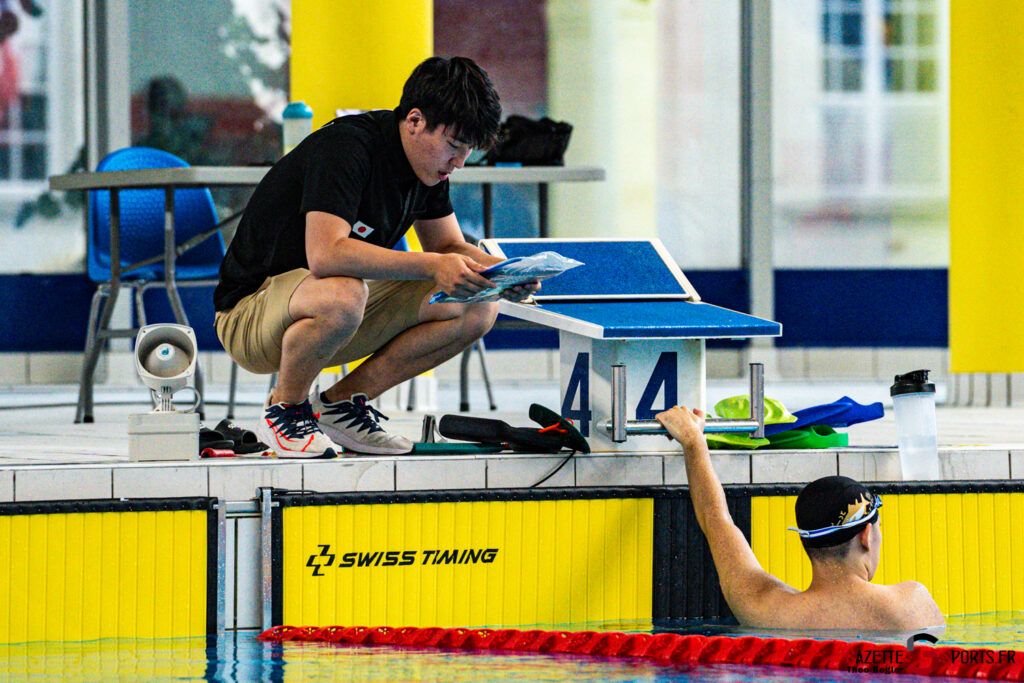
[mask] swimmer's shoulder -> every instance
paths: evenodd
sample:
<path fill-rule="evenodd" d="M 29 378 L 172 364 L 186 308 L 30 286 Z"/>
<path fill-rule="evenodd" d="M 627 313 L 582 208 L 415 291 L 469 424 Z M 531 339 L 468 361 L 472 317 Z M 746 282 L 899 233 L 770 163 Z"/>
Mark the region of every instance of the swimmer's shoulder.
<path fill-rule="evenodd" d="M 911 630 L 935 626 L 941 626 L 945 624 L 944 617 L 927 587 L 919 582 L 911 580 L 880 587 L 885 589 L 887 606 L 894 621 L 899 622 L 901 628 L 905 630 Z"/>

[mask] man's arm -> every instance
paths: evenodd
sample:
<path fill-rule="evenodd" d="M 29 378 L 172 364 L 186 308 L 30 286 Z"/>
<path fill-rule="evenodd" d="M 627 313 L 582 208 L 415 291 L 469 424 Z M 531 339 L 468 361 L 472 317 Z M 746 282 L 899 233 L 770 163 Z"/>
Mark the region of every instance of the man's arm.
<path fill-rule="evenodd" d="M 416 221 L 414 227 L 424 251 L 451 254 L 460 254 L 488 267 L 503 261 L 503 259 L 490 255 L 476 246 L 466 242 L 454 212 L 442 218 Z M 514 301 L 520 301 L 540 289 L 540 282 L 513 286 L 502 292 L 502 297 Z"/>
<path fill-rule="evenodd" d="M 655 417 L 683 447 L 689 491 L 698 522 L 710 546 L 723 593 L 730 607 L 742 624 L 765 624 L 765 615 L 772 610 L 771 602 L 765 599 L 783 593 L 794 594 L 798 592 L 763 570 L 743 534 L 733 521 L 728 510 L 723 488 L 712 466 L 703 433 L 704 413 L 677 406 Z"/>
<path fill-rule="evenodd" d="M 469 256 L 456 252 L 438 253 L 405 252 L 387 249 L 349 238 L 352 226 L 340 217 L 325 212 L 311 211 L 306 214 L 305 244 L 307 259 L 311 273 L 318 278 L 344 276 L 368 279 L 417 279 L 434 280 L 441 289 L 450 293 L 468 296 L 494 285 L 478 272 L 487 268 Z"/>

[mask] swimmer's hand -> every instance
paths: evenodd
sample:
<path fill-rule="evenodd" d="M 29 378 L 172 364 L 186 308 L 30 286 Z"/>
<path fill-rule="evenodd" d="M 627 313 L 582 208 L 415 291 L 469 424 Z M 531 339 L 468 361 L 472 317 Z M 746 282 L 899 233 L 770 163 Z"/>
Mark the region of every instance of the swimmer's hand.
<path fill-rule="evenodd" d="M 495 287 L 495 283 L 478 273 L 488 268 L 467 255 L 453 253 L 436 254 L 431 273 L 432 278 L 441 290 L 455 297 L 468 298 L 483 290 Z"/>
<path fill-rule="evenodd" d="M 499 296 L 504 299 L 517 303 L 521 302 L 525 300 L 541 289 L 541 283 L 538 281 L 532 281 L 511 286 L 503 290 Z"/>
<path fill-rule="evenodd" d="M 706 413 L 702 410 L 698 409 L 691 411 L 687 407 L 675 406 L 669 410 L 656 414 L 655 419 L 669 432 L 669 438 L 673 438 L 682 444 L 684 452 L 690 453 L 694 449 L 706 443 L 703 433 Z"/>

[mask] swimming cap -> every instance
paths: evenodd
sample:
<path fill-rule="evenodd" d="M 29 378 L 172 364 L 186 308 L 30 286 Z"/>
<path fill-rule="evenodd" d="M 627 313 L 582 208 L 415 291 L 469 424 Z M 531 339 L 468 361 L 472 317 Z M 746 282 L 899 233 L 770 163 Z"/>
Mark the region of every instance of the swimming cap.
<path fill-rule="evenodd" d="M 795 507 L 798 531 L 806 548 L 818 548 L 835 546 L 846 542 L 858 534 L 869 523 L 877 521 L 881 500 L 862 484 L 850 478 L 841 476 L 827 476 L 809 483 L 798 496 Z"/>

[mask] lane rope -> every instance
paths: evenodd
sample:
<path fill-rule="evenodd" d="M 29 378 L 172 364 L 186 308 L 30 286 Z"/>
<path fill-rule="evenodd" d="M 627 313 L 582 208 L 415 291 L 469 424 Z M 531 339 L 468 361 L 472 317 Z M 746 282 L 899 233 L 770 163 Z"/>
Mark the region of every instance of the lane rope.
<path fill-rule="evenodd" d="M 429 627 L 376 627 L 352 626 L 298 627 L 282 625 L 267 630 L 257 637 L 264 642 L 315 642 L 455 649 L 577 654 L 611 657 L 647 658 L 663 664 L 729 664 L 785 666 L 799 668 L 1024 681 L 1024 651 L 975 648 L 916 646 L 912 650 L 900 644 L 882 644 L 833 640 L 790 639 L 747 636 L 742 637 L 585 631 L 580 632 L 481 628 L 477 629 Z"/>

